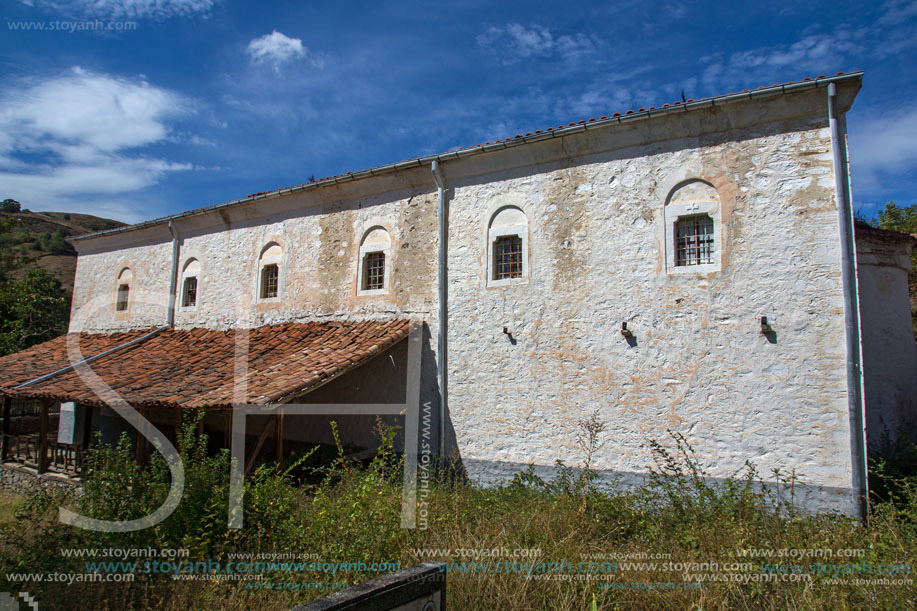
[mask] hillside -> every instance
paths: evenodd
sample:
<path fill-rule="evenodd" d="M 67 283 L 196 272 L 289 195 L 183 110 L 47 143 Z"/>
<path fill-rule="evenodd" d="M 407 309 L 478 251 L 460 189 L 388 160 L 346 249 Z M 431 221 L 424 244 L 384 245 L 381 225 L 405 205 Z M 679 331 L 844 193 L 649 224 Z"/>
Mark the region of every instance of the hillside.
<path fill-rule="evenodd" d="M 65 239 L 89 233 L 124 226 L 121 222 L 85 214 L 54 212 L 39 212 L 23 211 L 14 213 L 0 213 L 0 219 L 12 219 L 14 223 L 13 229 L 7 233 L 0 234 L 0 248 L 14 252 L 19 263 L 12 269 L 7 271 L 10 279 L 19 280 L 29 268 L 38 267 L 45 269 L 58 278 L 66 291 L 72 293 L 76 262 L 76 252 Z"/>

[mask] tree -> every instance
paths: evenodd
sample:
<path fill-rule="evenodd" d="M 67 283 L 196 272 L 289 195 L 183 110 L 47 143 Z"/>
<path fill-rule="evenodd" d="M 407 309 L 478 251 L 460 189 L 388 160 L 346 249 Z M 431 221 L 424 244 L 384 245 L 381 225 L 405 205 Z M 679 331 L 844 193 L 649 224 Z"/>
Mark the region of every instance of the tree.
<path fill-rule="evenodd" d="M 903 233 L 912 234 L 917 233 L 917 203 L 907 207 L 898 207 L 895 202 L 888 202 L 883 210 L 878 213 L 877 224 L 881 229 L 896 231 Z"/>
<path fill-rule="evenodd" d="M 37 268 L 28 271 L 22 280 L 0 284 L 0 355 L 12 353 L 51 339 L 66 332 L 69 318 L 69 298 L 58 280 L 46 270 Z"/>
<path fill-rule="evenodd" d="M 0 202 L 0 212 L 9 213 L 17 213 L 21 211 L 21 206 L 20 202 L 10 198 L 8 198 Z"/>

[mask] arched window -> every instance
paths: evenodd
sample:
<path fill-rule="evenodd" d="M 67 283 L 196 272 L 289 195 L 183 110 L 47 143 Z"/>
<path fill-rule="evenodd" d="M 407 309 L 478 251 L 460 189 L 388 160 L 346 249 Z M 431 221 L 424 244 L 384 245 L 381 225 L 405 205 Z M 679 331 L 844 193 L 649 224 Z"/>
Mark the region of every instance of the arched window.
<path fill-rule="evenodd" d="M 516 206 L 507 206 L 498 210 L 491 219 L 488 229 L 488 286 L 498 286 L 528 280 L 528 236 L 527 219 L 524 212 Z"/>
<path fill-rule="evenodd" d="M 191 258 L 185 264 L 182 273 L 182 279 L 181 308 L 196 309 L 198 298 L 198 291 L 200 271 L 200 264 L 197 259 Z"/>
<path fill-rule="evenodd" d="M 118 277 L 117 284 L 115 307 L 116 312 L 124 312 L 128 311 L 130 303 L 130 288 L 132 281 L 132 272 L 130 268 L 123 268 Z"/>
<path fill-rule="evenodd" d="M 672 190 L 667 199 L 665 207 L 666 239 L 666 255 L 667 269 L 668 273 L 715 271 L 720 270 L 721 254 L 720 201 L 718 193 L 714 187 L 705 181 L 693 179 L 681 183 Z"/>
<path fill-rule="evenodd" d="M 380 226 L 375 226 L 366 231 L 361 242 L 359 252 L 358 295 L 368 295 L 383 294 L 387 292 L 390 286 L 389 273 L 389 263 L 391 244 L 391 239 L 387 230 Z"/>
<path fill-rule="evenodd" d="M 259 269 L 259 280 L 258 291 L 259 299 L 266 300 L 279 298 L 281 285 L 280 282 L 280 266 L 283 254 L 282 247 L 274 241 L 265 246 L 261 253 Z"/>

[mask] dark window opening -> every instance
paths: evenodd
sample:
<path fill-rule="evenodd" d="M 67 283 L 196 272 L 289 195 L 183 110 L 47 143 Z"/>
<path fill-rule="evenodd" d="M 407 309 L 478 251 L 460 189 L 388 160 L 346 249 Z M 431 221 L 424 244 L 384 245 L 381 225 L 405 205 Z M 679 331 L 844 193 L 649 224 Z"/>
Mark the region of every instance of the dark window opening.
<path fill-rule="evenodd" d="M 196 305 L 197 289 L 197 277 L 187 277 L 184 282 L 182 298 L 182 307 L 193 307 Z"/>
<path fill-rule="evenodd" d="M 364 255 L 363 283 L 362 290 L 380 290 L 384 288 L 385 254 L 382 252 L 373 252 Z"/>
<path fill-rule="evenodd" d="M 713 220 L 707 215 L 680 218 L 676 224 L 676 251 L 677 255 L 676 262 L 677 266 L 689 266 L 713 263 L 714 239 L 714 231 Z"/>
<path fill-rule="evenodd" d="M 518 236 L 503 236 L 495 239 L 493 252 L 494 260 L 494 280 L 498 280 L 514 278 L 521 278 L 523 270 L 522 247 L 522 238 Z"/>
<path fill-rule="evenodd" d="M 116 311 L 125 311 L 128 309 L 129 297 L 129 284 L 119 284 L 117 292 Z"/>
<path fill-rule="evenodd" d="M 278 287 L 279 269 L 277 264 L 271 264 L 263 266 L 261 274 L 261 286 L 260 295 L 262 299 L 275 298 L 278 296 Z"/>

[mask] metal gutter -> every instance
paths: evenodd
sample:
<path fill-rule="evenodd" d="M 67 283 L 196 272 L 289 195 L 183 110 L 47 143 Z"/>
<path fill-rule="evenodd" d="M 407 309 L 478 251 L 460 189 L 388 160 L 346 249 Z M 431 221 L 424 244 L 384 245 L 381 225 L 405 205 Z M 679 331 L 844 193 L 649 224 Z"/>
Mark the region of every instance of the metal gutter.
<path fill-rule="evenodd" d="M 440 439 L 439 452 L 441 460 L 445 460 L 446 426 L 446 418 L 448 399 L 448 270 L 448 205 L 446 201 L 444 182 L 439 166 L 439 160 L 433 159 L 431 169 L 437 187 L 438 201 L 439 238 L 438 259 L 439 306 L 438 317 L 438 358 L 439 362 L 438 373 L 441 399 L 439 413 Z"/>
<path fill-rule="evenodd" d="M 841 138 L 836 96 L 836 84 L 830 83 L 827 90 L 830 128 L 832 144 L 836 197 L 841 238 L 841 257 L 844 304 L 847 366 L 847 393 L 851 426 L 851 442 L 853 458 L 853 485 L 859 497 L 858 508 L 861 519 L 866 519 L 868 512 L 868 470 L 866 449 L 865 410 L 863 391 L 862 352 L 859 299 L 858 294 L 854 218 L 850 196 L 845 140 Z"/>
<path fill-rule="evenodd" d="M 372 176 L 378 176 L 405 169 L 432 165 L 433 161 L 457 160 L 475 155 L 514 147 L 632 121 L 644 120 L 657 115 L 689 111 L 741 101 L 785 94 L 798 91 L 821 88 L 833 83 L 861 79 L 863 71 L 851 73 L 724 95 L 704 100 L 674 104 L 669 106 L 580 123 L 559 129 L 550 129 L 531 135 L 468 148 L 375 167 L 298 185 L 233 200 L 127 226 L 70 238 L 74 242 L 141 229 L 182 218 L 206 214 L 226 208 L 335 184 L 341 184 Z"/>

